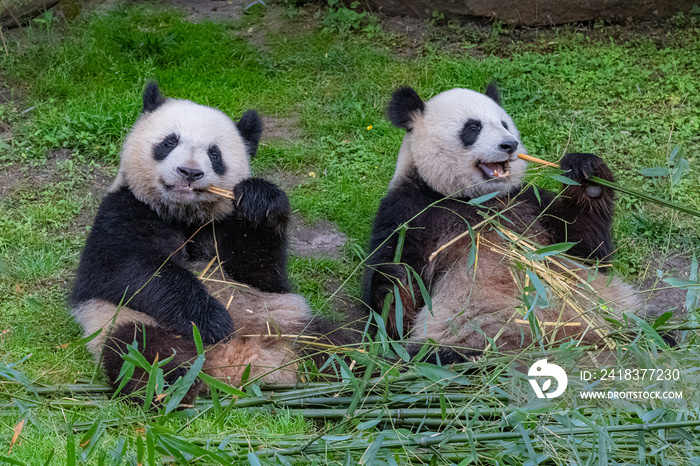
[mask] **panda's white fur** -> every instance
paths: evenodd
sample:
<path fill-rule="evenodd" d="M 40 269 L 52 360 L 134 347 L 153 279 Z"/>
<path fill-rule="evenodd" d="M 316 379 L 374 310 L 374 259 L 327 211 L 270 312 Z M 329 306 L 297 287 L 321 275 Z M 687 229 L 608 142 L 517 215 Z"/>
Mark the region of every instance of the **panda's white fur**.
<path fill-rule="evenodd" d="M 531 189 L 521 187 L 527 163 L 516 156 L 526 151 L 515 123 L 500 105 L 495 87 L 489 87 L 486 95 L 467 89 L 454 89 L 443 92 L 424 103 L 412 88 L 401 88 L 394 93 L 388 109 L 390 121 L 406 131 L 399 153 L 396 170 L 376 218 L 370 247 L 371 255 L 363 286 L 365 303 L 380 313 L 386 296 L 397 283 L 401 291 L 404 337 L 417 344 L 432 340 L 440 345 L 442 362 L 458 360 L 466 354 L 484 351 L 492 338 L 499 350 L 516 351 L 534 342 L 531 329 L 523 319 L 521 293 L 526 274 L 503 250 L 510 247 L 503 233 L 489 227 L 476 231 L 479 235 L 476 263 L 470 263 L 471 239 L 468 235 L 430 259 L 431 253 L 466 231 L 468 222 L 473 228 L 487 216 L 488 209 L 468 204 L 471 199 L 499 191 L 496 197 L 483 203 L 492 213 L 499 211 L 506 218 L 501 225 L 542 246 L 570 240 L 578 243 L 571 251 L 580 256 L 606 260 L 612 252 L 610 229 L 614 194 L 609 188 L 591 189 L 585 178 L 592 174 L 612 180 L 612 175 L 603 161 L 591 154 L 569 154 L 562 161 L 562 168 L 571 169 L 570 176 L 580 182 L 580 186 L 567 186 L 559 196 L 540 189 L 536 196 Z M 602 300 L 619 317 L 621 312 L 640 312 L 645 307 L 637 291 L 617 278 L 599 275 L 591 280 L 588 270 L 551 263 L 551 268 L 570 278 L 569 283 L 581 306 L 578 310 L 568 304 L 567 297 L 550 289 L 550 307 L 534 309 L 546 341 L 555 344 L 574 339 L 596 344 L 607 331 L 606 323 L 597 313 Z M 410 280 L 403 266 L 392 265 L 397 227 L 408 224 L 401 261 L 420 274 L 431 295 L 432 307 L 422 301 L 414 280 Z M 394 312 L 389 315 L 388 330 L 397 336 Z M 493 167 L 500 167 L 495 177 Z"/>

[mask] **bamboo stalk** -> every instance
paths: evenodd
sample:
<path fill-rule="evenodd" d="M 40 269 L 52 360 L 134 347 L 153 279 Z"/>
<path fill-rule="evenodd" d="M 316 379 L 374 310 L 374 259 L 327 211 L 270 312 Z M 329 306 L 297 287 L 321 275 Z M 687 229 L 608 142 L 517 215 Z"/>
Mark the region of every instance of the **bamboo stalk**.
<path fill-rule="evenodd" d="M 522 433 L 518 430 L 503 432 L 477 433 L 468 432 L 464 433 L 451 431 L 443 433 L 428 433 L 415 435 L 400 439 L 385 439 L 382 444 L 382 448 L 406 448 L 411 446 L 428 447 L 439 445 L 459 443 L 465 445 L 475 442 L 496 441 L 522 438 Z M 323 453 L 330 451 L 365 450 L 371 446 L 372 442 L 367 440 L 355 439 L 350 443 L 343 442 L 316 444 L 287 449 L 265 449 L 257 452 L 258 456 L 287 455 L 302 453 L 310 454 Z M 604 427 L 606 434 L 626 432 L 650 432 L 658 430 L 700 426 L 700 420 L 694 421 L 668 422 L 649 424 L 633 424 Z M 586 427 L 575 427 L 571 428 L 547 428 L 527 429 L 527 434 L 548 437 L 552 436 L 565 437 L 572 435 L 590 435 L 599 433 L 597 429 Z"/>
<path fill-rule="evenodd" d="M 623 193 L 643 199 L 661 206 L 668 207 L 678 211 L 683 212 L 700 218 L 700 211 L 681 205 L 672 202 L 655 196 L 627 188 L 617 183 L 606 180 L 596 176 L 591 176 L 587 179 L 596 184 L 614 189 Z M 553 163 L 525 154 L 519 153 L 518 157 L 523 160 L 540 164 L 556 168 L 561 168 L 558 164 Z"/>
<path fill-rule="evenodd" d="M 71 394 L 105 393 L 111 393 L 113 390 L 111 386 L 103 384 L 69 384 L 61 386 L 37 387 L 36 392 L 41 395 L 58 394 L 68 393 Z"/>
<path fill-rule="evenodd" d="M 441 408 L 406 408 L 390 409 L 371 407 L 373 408 L 359 408 L 355 410 L 353 417 L 372 416 L 396 420 L 422 418 L 439 418 L 443 417 L 443 412 Z M 304 409 L 285 409 L 285 413 L 292 415 L 300 415 L 308 419 L 346 419 L 350 417 L 346 409 L 338 408 L 317 409 L 309 408 Z M 504 410 L 497 408 L 478 408 L 467 410 L 460 408 L 449 408 L 444 411 L 445 417 L 452 419 L 466 417 L 471 418 L 475 416 L 495 416 L 503 414 Z M 277 409 L 272 409 L 270 413 L 277 414 Z"/>
<path fill-rule="evenodd" d="M 203 190 L 229 199 L 235 199 L 233 192 L 220 187 L 214 186 L 215 185 L 211 185 Z"/>

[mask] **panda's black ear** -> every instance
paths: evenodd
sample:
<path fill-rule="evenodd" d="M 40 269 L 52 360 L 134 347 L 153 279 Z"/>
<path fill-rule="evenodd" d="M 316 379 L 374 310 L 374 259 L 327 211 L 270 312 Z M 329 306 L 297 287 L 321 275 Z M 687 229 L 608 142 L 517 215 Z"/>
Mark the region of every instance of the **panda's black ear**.
<path fill-rule="evenodd" d="M 262 120 L 256 111 L 252 110 L 248 110 L 243 114 L 241 118 L 236 124 L 240 134 L 244 141 L 248 155 L 252 158 L 256 155 L 263 128 Z"/>
<path fill-rule="evenodd" d="M 497 83 L 496 81 L 493 81 L 487 85 L 485 95 L 487 96 L 500 105 L 501 104 L 500 100 L 500 96 Z"/>
<path fill-rule="evenodd" d="M 157 109 L 161 105 L 165 102 L 165 98 L 161 94 L 158 85 L 155 81 L 149 81 L 146 86 L 143 96 L 143 112 L 151 112 Z"/>
<path fill-rule="evenodd" d="M 387 111 L 389 119 L 396 127 L 404 129 L 408 131 L 412 130 L 414 120 L 418 114 L 424 111 L 425 106 L 423 101 L 413 88 L 405 86 L 400 88 L 393 92 L 392 97 L 389 103 Z"/>

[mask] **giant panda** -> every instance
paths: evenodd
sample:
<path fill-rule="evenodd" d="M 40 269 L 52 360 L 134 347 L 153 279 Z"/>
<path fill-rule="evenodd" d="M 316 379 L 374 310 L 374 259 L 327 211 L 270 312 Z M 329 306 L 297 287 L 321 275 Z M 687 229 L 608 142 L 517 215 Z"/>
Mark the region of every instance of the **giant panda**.
<path fill-rule="evenodd" d="M 196 354 L 192 324 L 196 325 L 206 346 L 204 372 L 233 384 L 240 382 L 242 372 L 250 364 L 250 379 L 261 378 L 265 382 L 296 383 L 297 347 L 289 335 L 320 334 L 331 328 L 313 317 L 303 297 L 292 293 L 286 270 L 286 231 L 291 211 L 286 194 L 269 181 L 250 177 L 250 158 L 255 156 L 262 130 L 262 121 L 255 111 L 246 111 L 235 124 L 224 112 L 189 101 L 162 97 L 157 84 L 151 81 L 144 90 L 142 113 L 127 136 L 121 152 L 117 177 L 101 204 L 83 250 L 70 298 L 73 317 L 83 326 L 85 336 L 98 335 L 86 344 L 103 366 L 110 383 L 117 384 L 127 346 L 135 341 L 148 363 L 175 355 L 165 369 L 165 382 L 172 383 L 185 373 Z M 139 368 L 123 390 L 137 399 L 149 376 Z M 196 274 L 214 261 L 218 279 L 204 281 Z M 211 184 L 234 192 L 234 201 L 206 191 Z M 194 386 L 189 399 L 198 391 Z"/>
<path fill-rule="evenodd" d="M 589 183 L 590 176 L 614 180 L 608 165 L 594 154 L 567 153 L 560 162 L 566 176 L 579 184 L 566 184 L 560 194 L 523 185 L 526 164 L 517 154 L 526 152 L 513 120 L 500 105 L 497 87 L 492 83 L 485 94 L 455 87 L 424 102 L 413 88 L 403 87 L 394 92 L 388 106 L 388 117 L 394 125 L 406 131 L 399 153 L 395 173 L 376 215 L 370 242 L 370 252 L 363 281 L 363 301 L 373 310 L 381 313 L 386 295 L 398 287 L 403 312 L 402 331 L 399 336 L 394 304 L 388 316 L 387 331 L 395 338 L 402 335 L 408 341 L 409 353 L 415 354 L 427 342 L 436 344 L 430 358 L 445 363 L 479 355 L 487 348 L 517 352 L 535 341 L 559 344 L 574 340 L 592 344 L 600 342 L 605 330 L 605 320 L 594 312 L 604 306 L 619 320 L 621 311 L 639 312 L 644 306 L 636 291 L 621 280 L 574 267 L 571 288 L 584 295 L 583 308 L 573 309 L 562 296 L 548 307 L 540 305 L 532 309 L 541 325 L 539 334 L 528 325 L 522 298 L 523 270 L 505 252 L 513 238 L 542 246 L 565 242 L 576 243 L 567 253 L 599 263 L 609 261 L 613 253 L 611 230 L 614 202 L 613 190 Z M 431 261 L 431 254 L 467 230 L 469 224 L 477 235 L 476 254 L 469 258 L 473 241 L 469 235 L 441 251 Z M 512 234 L 510 240 L 489 222 L 482 228 L 480 222 L 492 215 Z M 428 304 L 406 266 L 418 273 L 432 299 Z M 400 225 L 407 226 L 399 263 L 394 263 Z M 469 202 L 490 193 L 498 193 L 484 202 Z M 566 275 L 562 265 L 551 266 Z"/>

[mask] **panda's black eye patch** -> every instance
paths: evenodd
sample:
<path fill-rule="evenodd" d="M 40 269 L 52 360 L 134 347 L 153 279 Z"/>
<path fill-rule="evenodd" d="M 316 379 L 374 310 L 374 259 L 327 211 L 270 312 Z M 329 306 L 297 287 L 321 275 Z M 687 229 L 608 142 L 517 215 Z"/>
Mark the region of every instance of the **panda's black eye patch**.
<path fill-rule="evenodd" d="M 213 171 L 218 175 L 221 176 L 226 172 L 226 167 L 222 161 L 221 152 L 217 145 L 211 145 L 208 150 L 208 155 L 210 159 L 212 166 Z"/>
<path fill-rule="evenodd" d="M 156 145 L 153 150 L 153 156 L 156 161 L 161 161 L 165 159 L 179 143 L 179 138 L 176 134 L 172 133 L 164 138 L 161 142 Z"/>
<path fill-rule="evenodd" d="M 468 146 L 473 145 L 476 141 L 479 135 L 482 128 L 482 124 L 479 120 L 471 119 L 465 123 L 463 128 L 460 134 L 460 137 L 464 146 Z"/>
<path fill-rule="evenodd" d="M 509 130 L 509 128 L 506 122 L 504 121 L 502 121 L 502 123 L 503 127 L 507 130 Z"/>

